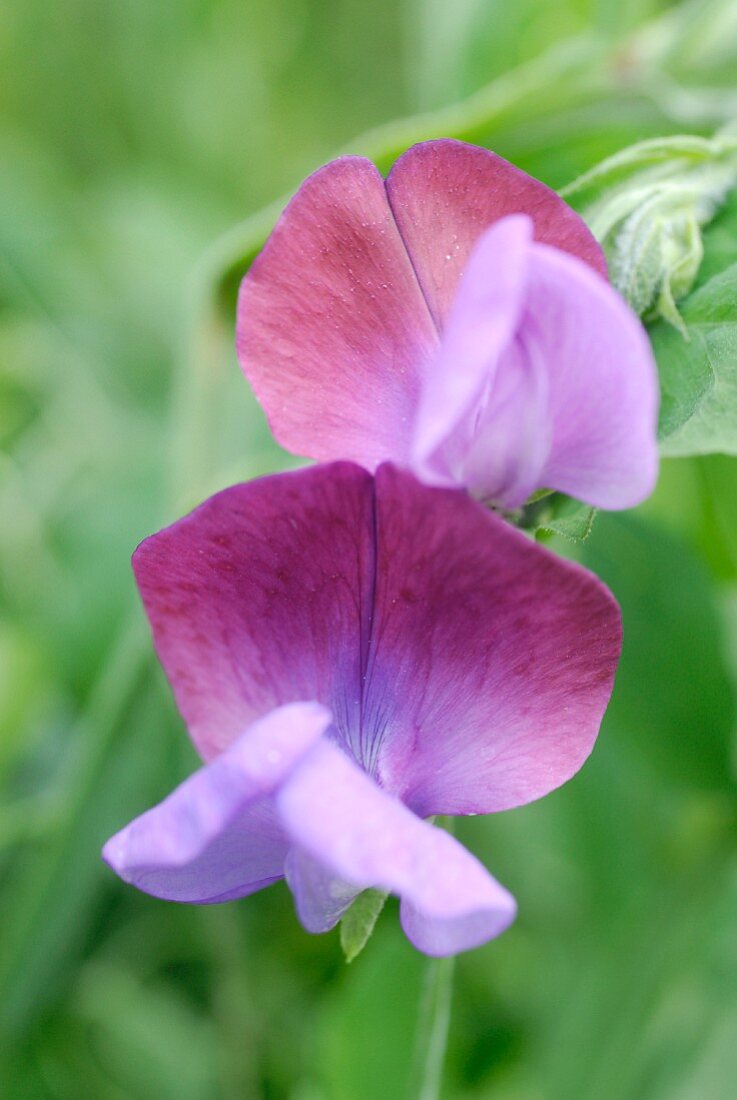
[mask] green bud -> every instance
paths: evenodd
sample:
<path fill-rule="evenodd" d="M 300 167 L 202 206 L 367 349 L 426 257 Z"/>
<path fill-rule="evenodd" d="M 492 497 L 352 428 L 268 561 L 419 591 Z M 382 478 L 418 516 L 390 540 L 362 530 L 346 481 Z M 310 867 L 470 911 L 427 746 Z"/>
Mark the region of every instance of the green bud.
<path fill-rule="evenodd" d="M 607 253 L 611 280 L 637 313 L 647 320 L 662 317 L 687 335 L 676 304 L 693 287 L 703 256 L 701 229 L 713 216 L 729 190 L 737 184 L 737 136 L 726 132 L 711 139 L 684 135 L 639 143 L 602 162 L 561 192 L 578 208 Z"/>

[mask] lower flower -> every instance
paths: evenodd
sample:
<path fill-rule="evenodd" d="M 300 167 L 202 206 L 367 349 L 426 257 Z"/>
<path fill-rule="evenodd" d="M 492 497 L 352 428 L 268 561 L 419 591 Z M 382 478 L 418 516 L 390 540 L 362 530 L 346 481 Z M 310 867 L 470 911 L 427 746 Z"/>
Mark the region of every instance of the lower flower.
<path fill-rule="evenodd" d="M 331 715 L 317 703 L 292 703 L 278 708 L 246 730 L 233 745 L 180 786 L 163 803 L 141 816 L 108 842 L 103 857 L 128 882 L 161 898 L 196 903 L 221 902 L 249 894 L 286 875 L 302 923 L 310 932 L 325 932 L 334 926 L 361 890 L 377 884 L 402 896 L 401 922 L 414 945 L 432 956 L 472 948 L 503 931 L 515 917 L 515 901 L 451 835 L 422 820 L 362 771 L 330 737 Z"/>
<path fill-rule="evenodd" d="M 428 488 L 388 465 L 372 476 L 352 464 L 339 463 L 261 479 L 223 492 L 139 548 L 133 562 L 159 655 L 204 766 L 158 806 L 136 819 L 106 844 L 103 857 L 123 879 L 160 898 L 205 904 L 243 897 L 285 876 L 304 927 L 318 933 L 333 927 L 363 888 L 376 887 L 400 895 L 403 929 L 417 948 L 433 956 L 471 949 L 503 931 L 515 917 L 515 901 L 456 840 L 424 819 L 436 814 L 488 813 L 522 804 L 553 790 L 578 770 L 593 746 L 612 685 L 621 642 L 618 607 L 605 586 L 579 566 L 556 558 L 459 491 Z"/>

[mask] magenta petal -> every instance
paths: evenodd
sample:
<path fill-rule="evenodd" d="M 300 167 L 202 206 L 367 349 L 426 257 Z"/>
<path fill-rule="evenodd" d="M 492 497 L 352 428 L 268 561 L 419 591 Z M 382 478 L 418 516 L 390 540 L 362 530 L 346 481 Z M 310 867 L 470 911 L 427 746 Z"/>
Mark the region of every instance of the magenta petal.
<path fill-rule="evenodd" d="M 538 798 L 573 775 L 591 751 L 610 692 L 621 645 L 618 607 L 604 586 L 579 566 L 559 560 L 472 500 L 465 492 L 426 488 L 408 473 L 381 466 L 375 479 L 354 465 L 334 464 L 266 478 L 220 493 L 183 520 L 141 544 L 134 562 L 158 651 L 196 746 L 207 760 L 227 748 L 253 720 L 281 704 L 312 698 L 332 711 L 336 735 L 362 766 L 419 814 L 489 812 Z"/>
<path fill-rule="evenodd" d="M 601 274 L 606 275 L 606 265 L 602 250 L 583 221 L 554 191 L 490 151 L 448 138 L 416 144 L 396 161 L 386 184 L 392 209 L 431 311 L 439 327 L 444 324 L 470 252 L 481 234 L 495 221 L 509 214 L 526 213 L 533 221 L 535 239 L 578 256 Z"/>
<path fill-rule="evenodd" d="M 317 459 L 352 459 L 371 469 L 386 457 L 402 462 L 408 449 L 410 421 L 414 414 L 422 373 L 436 346 L 438 337 L 387 200 L 383 181 L 375 166 L 361 157 L 344 157 L 325 166 L 303 183 L 243 281 L 238 306 L 237 345 L 241 365 L 266 411 L 274 435 L 288 450 Z"/>
<path fill-rule="evenodd" d="M 411 476 L 384 465 L 377 473 L 377 576 L 371 652 L 367 668 L 363 723 L 372 748 L 372 766 L 383 787 L 397 794 L 420 815 L 495 812 L 539 798 L 570 778 L 581 766 L 593 747 L 610 694 L 621 645 L 619 607 L 605 586 L 580 566 L 557 558 L 461 492 L 423 487 Z"/>
<path fill-rule="evenodd" d="M 538 484 L 563 491 L 599 507 L 610 509 L 627 508 L 640 503 L 653 490 L 658 472 L 657 425 L 659 394 L 656 368 L 648 338 L 638 319 L 615 291 L 574 258 L 550 248 L 536 246 L 531 266 L 526 315 L 521 324 L 548 364 L 552 445 Z"/>
<path fill-rule="evenodd" d="M 328 706 L 341 730 L 356 730 L 360 717 L 361 638 L 367 633 L 374 569 L 373 478 L 355 465 L 335 464 L 261 479 L 220 492 L 183 519 L 143 542 L 133 558 L 136 576 L 153 631 L 156 648 L 197 749 L 206 760 L 223 750 L 255 719 L 282 703 L 314 698 Z"/>
<path fill-rule="evenodd" d="M 270 797 L 277 786 L 330 725 L 330 713 L 315 703 L 299 703 L 279 708 L 247 729 L 224 753 L 192 775 L 157 806 L 135 819 L 106 843 L 102 856 L 121 878 L 148 893 L 171 900 L 200 903 L 223 901 L 252 893 L 282 876 L 288 845 L 272 809 Z"/>
<path fill-rule="evenodd" d="M 400 802 L 385 792 L 335 745 L 324 741 L 307 754 L 276 795 L 275 802 L 281 822 L 294 843 L 345 887 L 349 884 L 355 888 L 379 887 L 397 893 L 409 907 L 404 925 L 417 947 L 432 954 L 449 954 L 475 947 L 503 931 L 512 921 L 516 911 L 513 897 L 489 875 L 480 863 L 448 834 L 419 819 Z"/>

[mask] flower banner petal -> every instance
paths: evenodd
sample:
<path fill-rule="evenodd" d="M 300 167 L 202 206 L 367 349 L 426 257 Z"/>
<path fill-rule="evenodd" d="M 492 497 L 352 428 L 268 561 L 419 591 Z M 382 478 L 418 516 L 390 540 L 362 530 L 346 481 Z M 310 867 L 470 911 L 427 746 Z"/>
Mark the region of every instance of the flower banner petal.
<path fill-rule="evenodd" d="M 437 344 L 437 334 L 389 206 L 382 177 L 372 163 L 360 157 L 343 157 L 318 170 L 300 187 L 241 285 L 238 309 L 237 346 L 241 365 L 264 409 L 275 437 L 288 450 L 320 460 L 349 459 L 373 469 L 382 459 L 404 460 L 423 371 Z"/>
<path fill-rule="evenodd" d="M 440 139 L 414 145 L 397 160 L 386 181 L 391 207 L 436 324 L 444 325 L 470 253 L 479 237 L 492 223 L 507 215 L 522 213 L 533 219 L 535 239 L 576 255 L 602 275 L 606 275 L 606 263 L 603 252 L 581 217 L 551 189 L 489 150 L 452 139 Z"/>
<path fill-rule="evenodd" d="M 374 567 L 373 478 L 355 465 L 337 464 L 258 479 L 215 495 L 182 520 L 144 541 L 134 556 L 135 574 L 151 625 L 156 648 L 198 752 L 207 760 L 223 750 L 254 720 L 280 704 L 313 698 L 329 707 L 340 730 L 355 730 L 359 725 L 362 641 L 367 636 Z"/>
<path fill-rule="evenodd" d="M 222 751 L 256 718 L 283 703 L 315 698 L 333 713 L 335 735 L 371 775 L 420 814 L 490 812 L 537 798 L 574 775 L 592 748 L 609 695 L 620 648 L 620 613 L 607 589 L 582 568 L 554 556 L 459 491 L 430 488 L 391 466 L 381 466 L 375 479 L 356 466 L 338 463 L 263 479 L 218 494 L 185 519 L 143 543 L 136 556 L 136 573 L 153 629 L 156 647 L 197 747 L 207 760 Z"/>
<path fill-rule="evenodd" d="M 610 694 L 622 643 L 619 608 L 607 588 L 584 568 L 555 556 L 460 491 L 424 488 L 412 476 L 384 465 L 377 472 L 377 577 L 371 646 L 363 711 L 364 737 L 373 747 L 369 766 L 384 787 L 408 803 L 420 816 L 493 812 L 537 799 L 569 779 L 581 766 L 593 747 Z"/>

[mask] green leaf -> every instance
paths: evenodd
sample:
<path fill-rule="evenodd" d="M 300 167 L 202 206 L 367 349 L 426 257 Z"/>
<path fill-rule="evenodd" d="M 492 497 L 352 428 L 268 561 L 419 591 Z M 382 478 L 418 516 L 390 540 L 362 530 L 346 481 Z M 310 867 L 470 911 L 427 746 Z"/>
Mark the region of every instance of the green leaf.
<path fill-rule="evenodd" d="M 676 456 L 715 453 L 737 454 L 737 262 L 733 264 L 698 289 L 683 303 L 681 311 L 687 339 L 667 324 L 659 323 L 650 331 L 661 379 L 662 399 L 660 429 L 661 447 L 663 455 Z"/>
<path fill-rule="evenodd" d="M 364 948 L 372 934 L 387 897 L 388 893 L 375 889 L 367 889 L 360 894 L 340 921 L 340 939 L 346 962 L 351 963 Z"/>
<path fill-rule="evenodd" d="M 671 453 L 665 441 L 670 440 L 693 418 L 714 384 L 714 374 L 700 334 L 685 327 L 685 335 L 666 321 L 660 321 L 650 328 L 650 336 L 658 368 L 661 393 L 660 419 L 658 433 L 664 453 Z"/>
<path fill-rule="evenodd" d="M 593 506 L 583 504 L 577 501 L 570 501 L 570 508 L 565 512 L 540 525 L 538 529 L 543 531 L 561 535 L 573 542 L 584 542 L 588 537 L 592 530 L 597 511 Z"/>
<path fill-rule="evenodd" d="M 698 290 L 714 276 L 722 272 L 737 260 L 737 189 L 733 189 L 726 198 L 723 206 L 714 219 L 703 231 L 704 256 L 693 291 Z"/>
<path fill-rule="evenodd" d="M 597 509 L 558 492 L 537 493 L 525 507 L 519 520 L 519 525 L 535 535 L 558 534 L 575 543 L 584 542 L 591 533 Z"/>

